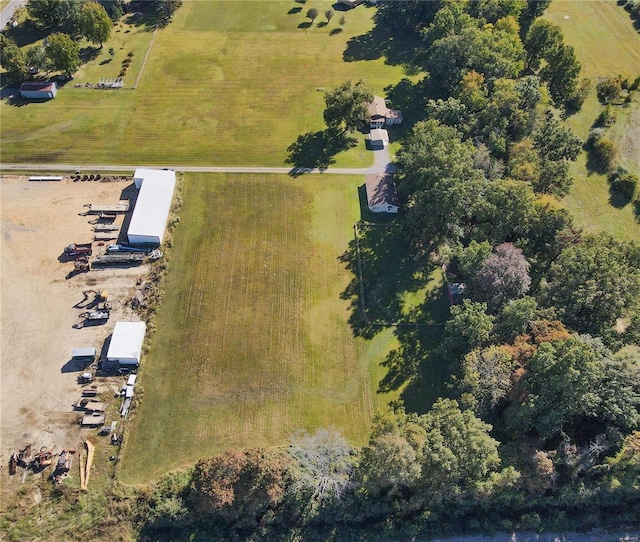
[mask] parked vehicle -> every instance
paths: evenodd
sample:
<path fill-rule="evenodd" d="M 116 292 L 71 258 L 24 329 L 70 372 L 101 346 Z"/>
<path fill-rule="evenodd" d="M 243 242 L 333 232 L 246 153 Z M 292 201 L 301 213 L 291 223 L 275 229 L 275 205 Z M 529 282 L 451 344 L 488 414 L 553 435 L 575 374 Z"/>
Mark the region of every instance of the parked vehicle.
<path fill-rule="evenodd" d="M 64 254 L 70 256 L 92 255 L 92 243 L 73 243 L 64 248 Z"/>

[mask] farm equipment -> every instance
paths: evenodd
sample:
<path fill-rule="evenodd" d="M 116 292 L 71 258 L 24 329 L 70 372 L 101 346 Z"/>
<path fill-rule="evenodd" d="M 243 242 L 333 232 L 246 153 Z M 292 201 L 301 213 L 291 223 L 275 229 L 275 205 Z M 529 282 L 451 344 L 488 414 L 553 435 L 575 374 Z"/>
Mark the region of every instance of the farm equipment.
<path fill-rule="evenodd" d="M 74 263 L 74 273 L 88 272 L 90 269 L 89 259 L 88 256 L 77 257 Z"/>
<path fill-rule="evenodd" d="M 148 252 L 146 249 L 134 247 L 128 245 L 118 244 L 110 244 L 107 248 L 107 252 L 110 253 L 142 253 L 146 254 Z"/>
<path fill-rule="evenodd" d="M 75 450 L 63 450 L 59 455 L 54 474 L 58 474 L 65 473 L 69 471 L 72 465 L 73 459 L 73 455 L 75 454 Z"/>
<path fill-rule="evenodd" d="M 32 465 L 33 471 L 38 471 L 52 464 L 52 460 L 53 454 L 49 452 L 46 446 L 43 446 L 38 454 L 35 455 Z"/>
<path fill-rule="evenodd" d="M 73 243 L 64 248 L 64 254 L 67 256 L 88 256 L 92 254 L 92 243 L 83 243 L 79 244 L 77 243 Z"/>
<path fill-rule="evenodd" d="M 17 454 L 18 453 L 14 452 L 11 455 L 9 462 L 9 474 L 11 475 L 15 475 L 17 471 L 17 467 L 18 463 Z"/>
<path fill-rule="evenodd" d="M 97 255 L 92 265 L 137 265 L 142 263 L 145 258 L 145 254 L 137 252 L 119 252 L 117 253 L 110 253 Z"/>
<path fill-rule="evenodd" d="M 80 314 L 80 317 L 91 323 L 105 323 L 109 319 L 110 313 L 108 310 L 98 310 L 96 311 L 84 312 Z"/>
<path fill-rule="evenodd" d="M 94 378 L 92 373 L 86 372 L 85 372 L 78 379 L 80 383 L 88 383 L 92 382 Z M 86 391 L 85 389 L 82 394 L 85 395 L 84 391 Z M 97 395 L 97 391 L 96 389 L 96 393 Z"/>

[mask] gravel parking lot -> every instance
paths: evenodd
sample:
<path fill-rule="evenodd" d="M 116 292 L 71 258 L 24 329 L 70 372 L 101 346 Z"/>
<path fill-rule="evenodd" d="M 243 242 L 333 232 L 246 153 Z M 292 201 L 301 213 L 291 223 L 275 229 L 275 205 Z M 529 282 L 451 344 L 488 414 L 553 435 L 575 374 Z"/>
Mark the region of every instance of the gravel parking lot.
<path fill-rule="evenodd" d="M 81 413 L 72 409 L 82 393 L 78 378 L 86 368 L 70 362 L 73 347 L 95 347 L 99 353 L 117 320 L 138 320 L 137 316 L 124 304 L 134 295 L 136 281 L 147 272 L 146 266 L 93 270 L 67 278 L 74 264 L 61 258 L 64 247 L 73 242 L 90 242 L 93 238 L 93 216 L 80 216 L 86 209 L 85 204 L 113 204 L 135 193 L 131 180 L 109 181 L 83 181 L 68 179 L 56 182 L 30 182 L 26 176 L 2 176 L 0 180 L 1 195 L 0 280 L 0 459 L 4 473 L 11 453 L 31 443 L 37 451 L 42 445 L 55 450 L 78 447 L 82 437 L 95 434 L 95 430 L 80 429 L 78 423 Z M 113 307 L 109 321 L 102 325 L 78 327 L 83 309 L 84 290 L 107 290 Z M 98 380 L 99 389 L 113 399 L 112 390 L 120 380 Z M 93 245 L 94 254 L 105 249 L 107 242 Z M 116 224 L 123 223 L 123 216 L 118 216 Z"/>

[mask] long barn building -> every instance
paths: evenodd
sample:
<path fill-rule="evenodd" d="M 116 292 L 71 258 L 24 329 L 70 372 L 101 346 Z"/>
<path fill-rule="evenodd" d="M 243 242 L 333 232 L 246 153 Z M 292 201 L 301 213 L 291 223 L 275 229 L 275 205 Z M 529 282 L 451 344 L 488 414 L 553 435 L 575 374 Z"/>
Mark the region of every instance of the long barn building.
<path fill-rule="evenodd" d="M 127 233 L 129 243 L 134 245 L 159 246 L 162 242 L 171 205 L 176 182 L 175 171 L 140 168 L 134 172 L 134 183 L 139 192 Z"/>

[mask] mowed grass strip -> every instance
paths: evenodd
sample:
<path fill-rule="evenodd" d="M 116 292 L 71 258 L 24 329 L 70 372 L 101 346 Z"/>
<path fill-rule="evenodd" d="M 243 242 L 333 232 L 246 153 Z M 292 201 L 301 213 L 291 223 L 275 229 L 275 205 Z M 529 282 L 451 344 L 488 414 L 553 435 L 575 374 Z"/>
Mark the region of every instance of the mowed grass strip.
<path fill-rule="evenodd" d="M 267 165 L 282 166 L 288 155 L 287 149 L 301 134 L 323 130 L 324 93 L 320 89 L 329 89 L 346 80 L 364 79 L 376 93 L 383 93 L 385 87 L 398 82 L 405 75 L 401 66 L 389 66 L 374 47 L 360 55 L 368 59 L 347 62 L 342 58 L 350 39 L 371 30 L 374 10 L 365 6 L 346 12 L 336 12 L 329 25 L 324 25 L 324 11 L 332 7 L 330 1 L 310 0 L 304 5 L 291 1 L 185 1 L 168 27 L 158 32 L 138 90 L 107 92 L 70 88 L 76 81 L 83 83 L 117 75 L 122 58 L 132 47 L 135 51 L 134 61 L 126 79 L 127 87 L 134 83 L 138 64 L 143 58 L 152 33 L 136 28 L 146 42 L 120 49 L 125 30 L 113 35 L 117 55 L 110 63 L 107 51 L 113 45 L 107 42 L 100 56 L 82 69 L 73 82 L 62 88 L 55 100 L 17 108 L 1 103 L 3 144 L 0 153 L 3 161 L 111 162 L 124 164 Z M 372 163 L 371 153 L 366 151 L 363 136 L 358 134 L 359 145 L 335 157 L 337 166 L 363 166 Z M 312 7 L 318 9 L 320 17 L 308 28 L 305 12 Z M 343 13 L 347 21 L 343 30 L 338 23 Z"/>
<path fill-rule="evenodd" d="M 351 278 L 337 258 L 346 250 L 359 209 L 356 178 L 316 178 L 293 179 L 283 176 L 188 175 L 186 179 L 180 225 L 177 230 L 162 303 L 156 319 L 157 330 L 142 365 L 140 381 L 145 394 L 130 431 L 122 466 L 122 480 L 129 483 L 145 483 L 165 472 L 230 448 L 281 445 L 297 430 L 336 426 L 356 445 L 366 442 L 370 419 L 390 398 L 375 393 L 382 369 L 378 366 L 395 339 L 389 331 L 370 341 L 355 339 L 348 325 L 348 303 L 339 297 Z"/>

